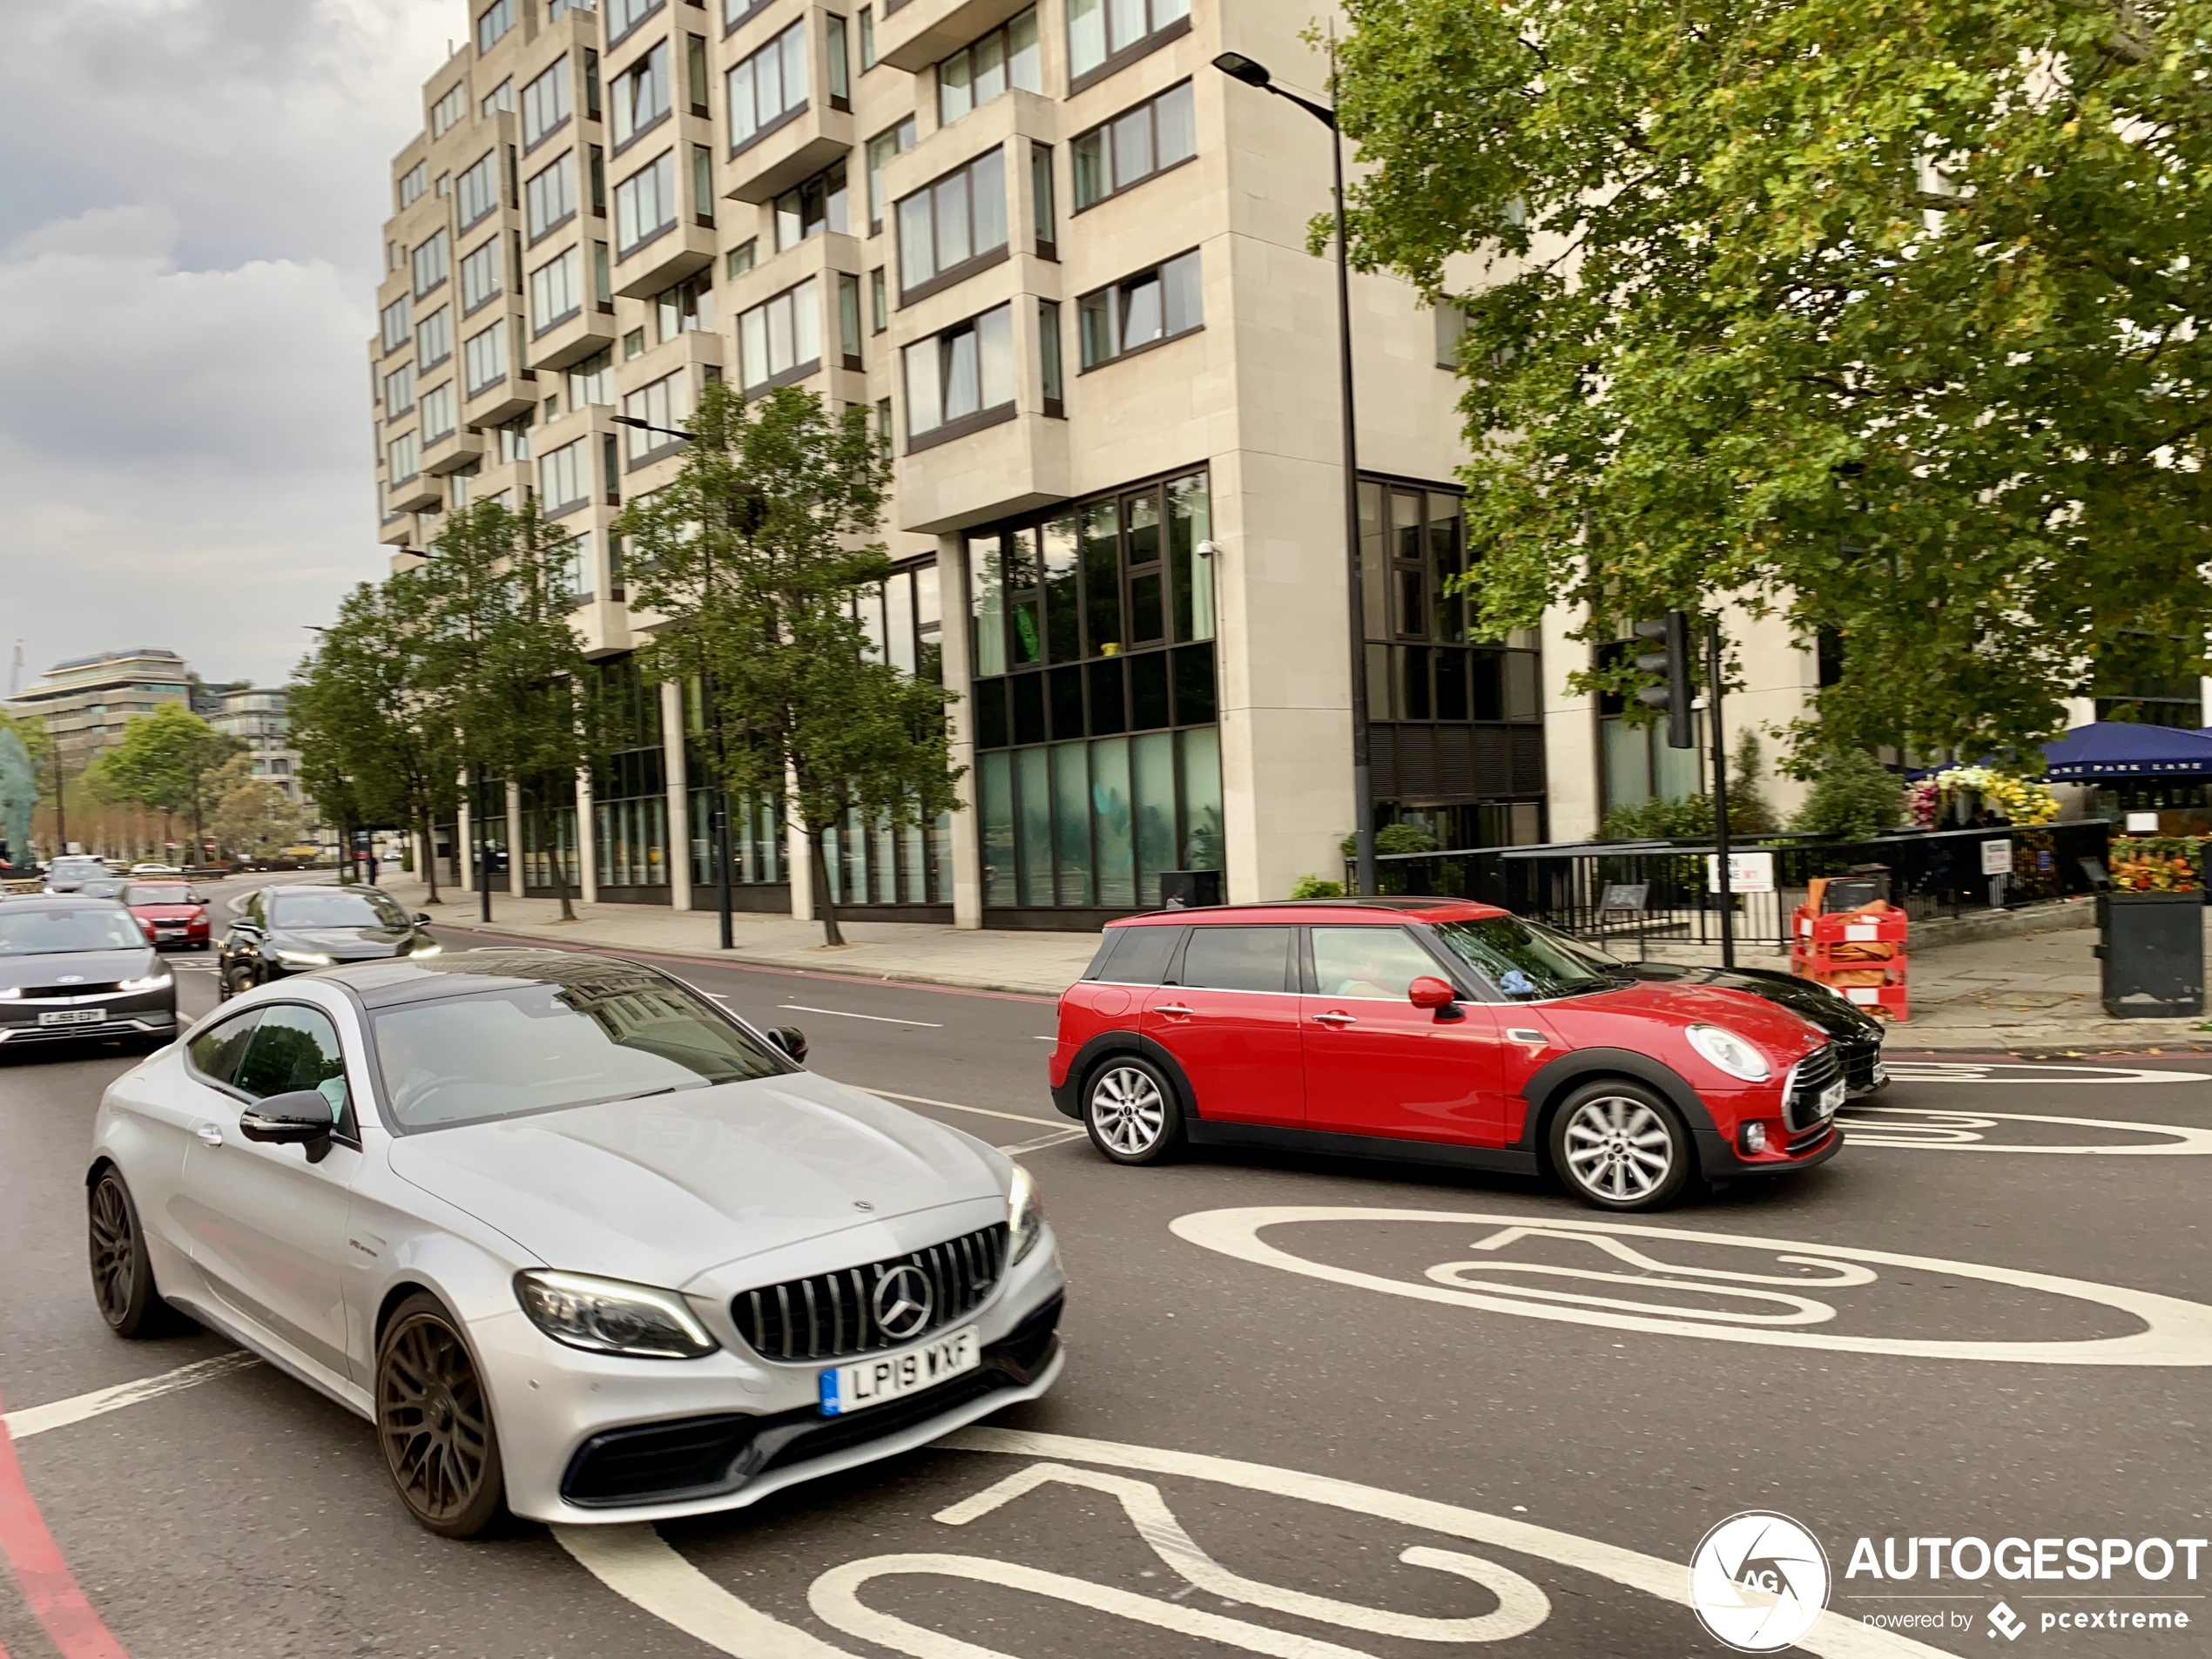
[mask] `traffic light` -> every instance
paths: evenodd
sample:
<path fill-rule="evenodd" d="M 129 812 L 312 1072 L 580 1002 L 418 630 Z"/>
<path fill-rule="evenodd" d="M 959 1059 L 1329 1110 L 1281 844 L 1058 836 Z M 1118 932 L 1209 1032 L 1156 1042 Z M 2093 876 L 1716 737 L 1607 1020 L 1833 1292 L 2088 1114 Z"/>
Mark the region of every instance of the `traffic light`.
<path fill-rule="evenodd" d="M 1685 611 L 1670 610 L 1662 619 L 1636 622 L 1634 632 L 1639 642 L 1655 642 L 1661 649 L 1641 651 L 1635 659 L 1637 669 L 1645 674 L 1663 675 L 1663 684 L 1645 685 L 1635 692 L 1637 700 L 1666 714 L 1669 746 L 1683 750 L 1697 746 L 1692 716 L 1691 651 L 1689 619 Z"/>

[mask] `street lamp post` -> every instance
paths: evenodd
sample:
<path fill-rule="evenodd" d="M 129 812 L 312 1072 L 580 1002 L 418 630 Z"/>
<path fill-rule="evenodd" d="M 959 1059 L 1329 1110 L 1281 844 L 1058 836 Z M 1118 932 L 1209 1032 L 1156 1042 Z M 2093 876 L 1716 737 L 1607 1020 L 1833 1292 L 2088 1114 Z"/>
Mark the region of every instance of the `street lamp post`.
<path fill-rule="evenodd" d="M 1337 298 L 1351 669 L 1351 705 L 1356 887 L 1362 896 L 1376 893 L 1376 880 L 1368 711 L 1363 563 L 1359 529 L 1358 470 L 1342 136 L 1333 110 L 1274 84 L 1268 69 L 1239 53 L 1225 52 L 1213 59 L 1216 67 L 1240 83 L 1287 99 L 1317 118 L 1332 132 Z M 1330 91 L 1334 98 L 1336 77 L 1332 61 Z"/>

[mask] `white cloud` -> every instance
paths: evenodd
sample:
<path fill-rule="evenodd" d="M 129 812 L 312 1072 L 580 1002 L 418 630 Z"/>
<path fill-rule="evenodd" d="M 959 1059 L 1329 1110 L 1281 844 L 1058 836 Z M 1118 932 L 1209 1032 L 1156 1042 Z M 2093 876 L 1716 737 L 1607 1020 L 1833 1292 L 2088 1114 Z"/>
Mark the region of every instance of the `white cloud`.
<path fill-rule="evenodd" d="M 0 212 L 0 359 L 10 365 L 0 407 L 0 481 L 10 503 L 0 651 L 23 637 L 30 672 L 64 657 L 148 644 L 173 646 L 209 678 L 281 678 L 346 587 L 385 569 L 373 514 L 367 357 L 380 224 L 388 211 L 388 159 L 419 125 L 419 84 L 442 60 L 445 37 L 467 26 L 463 0 L 75 0 L 11 17 L 17 37 L 0 65 L 0 91 L 10 111 L 0 152 L 12 185 Z"/>

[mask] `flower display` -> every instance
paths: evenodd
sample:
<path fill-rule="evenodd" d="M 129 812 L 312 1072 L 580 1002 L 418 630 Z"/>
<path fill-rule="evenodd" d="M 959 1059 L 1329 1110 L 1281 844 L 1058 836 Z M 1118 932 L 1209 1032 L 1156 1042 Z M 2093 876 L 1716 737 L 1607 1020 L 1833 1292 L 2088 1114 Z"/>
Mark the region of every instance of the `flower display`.
<path fill-rule="evenodd" d="M 2121 836 L 2111 840 L 2107 868 L 2114 887 L 2121 891 L 2188 893 L 2202 890 L 2205 840 L 2199 837 L 2136 837 Z"/>
<path fill-rule="evenodd" d="M 2056 797 L 2046 785 L 1980 765 L 1963 765 L 1946 769 L 1919 780 L 1907 792 L 1905 807 L 1914 824 L 1932 829 L 1940 819 L 1951 799 L 1960 790 L 1973 790 L 2014 826 L 2034 826 L 2054 822 L 2060 810 Z"/>

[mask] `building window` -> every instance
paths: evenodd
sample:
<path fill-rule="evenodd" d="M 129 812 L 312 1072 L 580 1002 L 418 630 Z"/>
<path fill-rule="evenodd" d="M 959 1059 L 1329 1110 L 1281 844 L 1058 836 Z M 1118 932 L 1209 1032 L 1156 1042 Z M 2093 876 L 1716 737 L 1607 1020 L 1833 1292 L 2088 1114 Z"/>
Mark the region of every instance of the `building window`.
<path fill-rule="evenodd" d="M 1040 258 L 1056 260 L 1056 214 L 1051 146 L 1033 141 L 1030 145 L 1035 249 Z"/>
<path fill-rule="evenodd" d="M 871 6 L 862 6 L 857 13 L 860 68 L 864 73 L 875 66 L 877 61 L 873 23 L 873 15 Z"/>
<path fill-rule="evenodd" d="M 1038 303 L 1038 336 L 1041 387 L 1043 413 L 1053 417 L 1064 416 L 1064 395 L 1059 303 L 1042 300 Z"/>
<path fill-rule="evenodd" d="M 388 446 L 388 479 L 395 486 L 408 482 L 420 474 L 420 444 L 417 434 L 411 431 L 390 441 Z"/>
<path fill-rule="evenodd" d="M 1003 150 L 997 147 L 897 203 L 901 296 L 912 298 L 929 285 L 959 279 L 974 262 L 1004 253 L 1008 239 Z"/>
<path fill-rule="evenodd" d="M 464 233 L 493 212 L 499 205 L 496 149 L 487 153 L 459 176 L 456 199 L 461 229 Z"/>
<path fill-rule="evenodd" d="M 655 427 L 671 430 L 649 431 L 632 427 L 625 428 L 624 440 L 627 461 L 633 466 L 681 446 L 685 440 L 672 435 L 672 430 L 680 429 L 690 411 L 686 372 L 679 370 L 623 397 L 624 415 L 644 421 Z"/>
<path fill-rule="evenodd" d="M 1111 59 L 1140 55 L 1155 36 L 1189 18 L 1190 0 L 1068 0 L 1069 75 L 1073 82 L 1106 67 Z"/>
<path fill-rule="evenodd" d="M 533 244 L 573 219 L 576 210 L 574 154 L 564 154 L 529 179 L 524 189 L 526 235 Z"/>
<path fill-rule="evenodd" d="M 1087 370 L 1148 346 L 1180 337 L 1202 327 L 1199 256 L 1196 250 L 1082 297 L 1077 300 L 1082 367 Z"/>
<path fill-rule="evenodd" d="M 711 82 L 707 41 L 701 36 L 686 35 L 686 91 L 692 114 L 703 118 L 710 115 L 709 102 Z"/>
<path fill-rule="evenodd" d="M 449 307 L 442 306 L 417 325 L 416 367 L 426 370 L 450 358 L 452 348 L 451 312 Z"/>
<path fill-rule="evenodd" d="M 516 20 L 517 0 L 496 0 L 495 3 L 477 16 L 476 24 L 476 44 L 479 54 L 486 52 L 513 27 Z"/>
<path fill-rule="evenodd" d="M 540 335 L 579 313 L 583 307 L 581 250 L 572 246 L 551 260 L 530 273 L 529 284 L 531 317 L 535 334 Z"/>
<path fill-rule="evenodd" d="M 1004 305 L 902 350 L 909 447 L 943 428 L 975 429 L 1010 413 L 1015 401 L 1011 305 Z"/>
<path fill-rule="evenodd" d="M 446 231 L 441 229 L 413 251 L 412 259 L 415 297 L 421 298 L 446 280 L 448 272 L 448 243 Z"/>
<path fill-rule="evenodd" d="M 467 394 L 471 399 L 504 381 L 507 375 L 506 329 L 496 323 L 464 341 L 464 374 Z"/>
<path fill-rule="evenodd" d="M 805 22 L 792 24 L 775 39 L 730 70 L 725 77 L 728 118 L 732 153 L 757 138 L 760 134 L 805 109 L 808 99 Z"/>
<path fill-rule="evenodd" d="M 455 429 L 455 401 L 453 383 L 449 379 L 422 395 L 421 428 L 422 442 L 427 444 L 435 444 L 452 435 Z"/>
<path fill-rule="evenodd" d="M 868 140 L 866 148 L 867 192 L 870 235 L 880 233 L 882 227 L 883 203 L 880 178 L 881 168 L 893 157 L 912 147 L 916 138 L 916 120 L 911 114 L 893 127 Z"/>
<path fill-rule="evenodd" d="M 610 315 L 613 313 L 613 296 L 609 248 L 607 243 L 596 241 L 591 244 L 594 282 L 594 294 L 600 309 Z"/>
<path fill-rule="evenodd" d="M 1458 307 L 1448 302 L 1440 302 L 1433 309 L 1434 341 L 1434 361 L 1437 368 L 1455 370 L 1460 367 L 1460 340 L 1467 327 L 1465 313 Z"/>
<path fill-rule="evenodd" d="M 940 125 L 948 125 L 971 110 L 998 97 L 1011 87 L 1036 92 L 1042 91 L 1035 7 L 1031 7 L 940 62 L 936 72 Z"/>
<path fill-rule="evenodd" d="M 725 276 L 733 280 L 752 271 L 757 263 L 757 242 L 751 239 L 729 250 L 725 253 Z"/>
<path fill-rule="evenodd" d="M 826 229 L 846 234 L 850 229 L 846 164 L 842 160 L 776 198 L 774 205 L 777 248 L 780 253 Z"/>
<path fill-rule="evenodd" d="M 588 531 L 573 537 L 564 549 L 565 557 L 559 577 L 562 595 L 573 606 L 593 597 L 593 579 L 592 538 Z"/>
<path fill-rule="evenodd" d="M 564 55 L 523 88 L 521 99 L 521 122 L 525 153 L 570 120 L 571 111 L 571 98 L 568 60 Z"/>
<path fill-rule="evenodd" d="M 671 150 L 615 186 L 615 202 L 617 257 L 625 258 L 654 237 L 675 226 L 678 215 L 674 153 Z"/>
<path fill-rule="evenodd" d="M 613 354 L 611 348 L 604 348 L 565 371 L 570 408 L 576 411 L 595 404 L 611 405 L 614 401 L 613 376 Z"/>
<path fill-rule="evenodd" d="M 643 355 L 646 349 L 645 331 L 642 327 L 627 332 L 623 337 L 622 345 L 624 360 L 627 361 Z"/>
<path fill-rule="evenodd" d="M 1076 211 L 1079 212 L 1196 156 L 1193 85 L 1186 81 L 1074 138 L 1071 146 Z"/>
<path fill-rule="evenodd" d="M 825 64 L 828 93 L 832 108 L 850 111 L 850 76 L 846 19 L 834 14 L 825 14 Z"/>
<path fill-rule="evenodd" d="M 408 344 L 411 338 L 411 309 L 408 297 L 404 294 L 382 308 L 381 315 L 381 343 L 387 354 Z"/>
<path fill-rule="evenodd" d="M 880 334 L 888 329 L 889 310 L 886 270 L 880 266 L 871 270 L 868 274 L 871 332 Z"/>
<path fill-rule="evenodd" d="M 821 327 L 819 279 L 812 278 L 739 314 L 738 324 L 742 387 L 748 395 L 773 385 L 800 380 L 819 368 Z"/>
<path fill-rule="evenodd" d="M 714 332 L 716 320 L 711 269 L 704 270 L 662 292 L 654 300 L 660 342 L 664 343 L 684 332 Z"/>
<path fill-rule="evenodd" d="M 504 423 L 498 428 L 497 455 L 500 464 L 507 464 L 526 461 L 530 457 L 529 429 L 534 417 L 528 412 Z M 502 491 L 487 499 L 506 503 L 508 492 Z"/>
<path fill-rule="evenodd" d="M 433 138 L 441 138 L 462 118 L 466 106 L 466 89 L 464 84 L 457 83 L 437 99 L 431 108 L 429 123 Z"/>
<path fill-rule="evenodd" d="M 669 44 L 664 39 L 615 79 L 610 89 L 612 98 L 612 133 L 616 152 L 668 116 L 671 102 L 669 73 Z"/>
<path fill-rule="evenodd" d="M 711 150 L 707 146 L 694 145 L 691 148 L 692 201 L 696 223 L 704 227 L 711 228 L 715 223 L 714 196 Z"/>
<path fill-rule="evenodd" d="M 428 187 L 427 162 L 419 162 L 398 180 L 398 206 L 403 210 L 421 196 Z"/>
<path fill-rule="evenodd" d="M 480 104 L 480 118 L 488 120 L 499 112 L 512 112 L 514 109 L 514 89 L 511 78 L 502 81 Z"/>
<path fill-rule="evenodd" d="M 415 405 L 414 367 L 410 364 L 402 366 L 383 378 L 384 418 L 388 421 L 396 420 L 410 412 Z"/>
<path fill-rule="evenodd" d="M 861 342 L 862 331 L 860 278 L 840 272 L 837 275 L 838 314 L 840 350 L 845 368 L 854 370 L 862 369 Z"/>
<path fill-rule="evenodd" d="M 463 314 L 469 314 L 504 291 L 500 241 L 496 234 L 462 259 L 461 268 Z"/>
<path fill-rule="evenodd" d="M 539 463 L 540 489 L 548 516 L 559 515 L 587 504 L 590 495 L 588 438 L 580 438 L 546 455 Z"/>
<path fill-rule="evenodd" d="M 611 44 L 623 38 L 663 5 L 665 0 L 606 0 L 608 41 Z"/>

